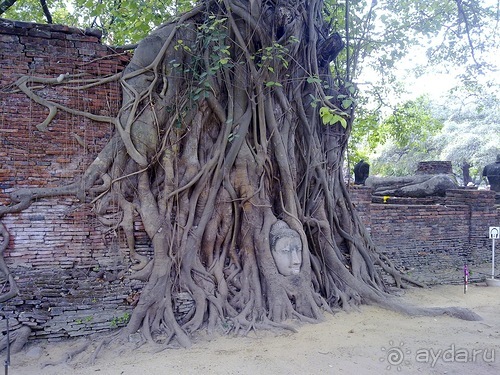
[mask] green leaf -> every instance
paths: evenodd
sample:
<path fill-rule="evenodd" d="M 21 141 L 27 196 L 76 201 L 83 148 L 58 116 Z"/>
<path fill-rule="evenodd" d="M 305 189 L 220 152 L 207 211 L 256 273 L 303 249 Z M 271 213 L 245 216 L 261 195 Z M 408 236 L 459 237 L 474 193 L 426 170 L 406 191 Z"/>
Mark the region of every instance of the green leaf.
<path fill-rule="evenodd" d="M 330 113 L 330 109 L 327 107 L 321 107 L 319 111 L 319 113 L 322 118 Z"/>
<path fill-rule="evenodd" d="M 307 78 L 307 82 L 311 84 L 312 83 L 321 83 L 321 80 L 317 77 L 310 76 Z"/>
<path fill-rule="evenodd" d="M 346 109 L 350 107 L 353 103 L 353 100 L 351 99 L 345 99 L 342 101 L 342 105 L 344 109 Z"/>
<path fill-rule="evenodd" d="M 347 121 L 342 116 L 338 114 L 333 112 L 333 110 L 325 106 L 324 106 L 320 108 L 319 113 L 322 121 L 324 125 L 335 125 L 335 124 L 340 122 L 340 123 L 345 129 L 347 126 Z"/>
<path fill-rule="evenodd" d="M 339 116 L 338 117 L 339 118 L 338 120 L 341 124 L 344 129 L 348 128 L 347 127 L 347 122 L 343 117 Z"/>

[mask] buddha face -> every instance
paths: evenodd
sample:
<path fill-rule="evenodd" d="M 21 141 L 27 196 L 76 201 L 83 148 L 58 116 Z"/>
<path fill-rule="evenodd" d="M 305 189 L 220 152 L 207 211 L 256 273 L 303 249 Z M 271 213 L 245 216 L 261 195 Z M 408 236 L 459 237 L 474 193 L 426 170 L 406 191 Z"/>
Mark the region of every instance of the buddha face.
<path fill-rule="evenodd" d="M 300 238 L 296 236 L 285 236 L 278 239 L 277 240 L 272 250 L 272 254 L 278 270 L 282 275 L 287 276 L 299 274 L 302 261 L 302 246 Z"/>

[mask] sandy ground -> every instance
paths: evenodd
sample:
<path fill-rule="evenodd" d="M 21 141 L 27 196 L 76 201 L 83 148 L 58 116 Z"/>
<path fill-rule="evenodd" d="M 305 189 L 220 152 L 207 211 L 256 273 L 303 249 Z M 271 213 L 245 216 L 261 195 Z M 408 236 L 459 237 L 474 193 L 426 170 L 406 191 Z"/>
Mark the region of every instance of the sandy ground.
<path fill-rule="evenodd" d="M 470 286 L 465 295 L 462 286 L 441 286 L 428 289 L 409 289 L 401 298 L 408 302 L 429 306 L 460 306 L 470 308 L 485 319 L 478 322 L 467 322 L 445 316 L 433 317 L 408 317 L 373 306 L 362 306 L 359 311 L 327 315 L 325 322 L 318 324 L 305 324 L 298 326 L 298 333 L 253 332 L 246 337 L 223 336 L 210 340 L 198 339 L 190 349 L 172 349 L 153 354 L 151 347 L 142 347 L 134 351 L 117 354 L 117 350 L 105 350 L 94 365 L 85 364 L 90 354 L 83 353 L 75 357 L 72 362 L 41 368 L 41 363 L 62 358 L 64 351 L 81 343 L 73 341 L 31 344 L 22 352 L 12 356 L 9 373 L 15 375 L 73 374 L 124 375 L 187 374 L 359 374 L 500 374 L 500 288 L 488 287 L 478 284 Z"/>

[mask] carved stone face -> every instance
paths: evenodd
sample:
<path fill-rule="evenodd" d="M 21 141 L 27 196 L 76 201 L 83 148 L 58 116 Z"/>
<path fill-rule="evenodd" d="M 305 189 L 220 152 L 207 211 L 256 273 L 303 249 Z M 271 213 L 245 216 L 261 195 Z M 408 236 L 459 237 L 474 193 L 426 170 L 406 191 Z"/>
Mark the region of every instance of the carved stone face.
<path fill-rule="evenodd" d="M 272 254 L 278 270 L 282 275 L 287 276 L 299 274 L 302 261 L 302 245 L 300 237 L 298 233 L 290 228 L 284 221 L 278 221 L 271 229 L 270 237 Z"/>
<path fill-rule="evenodd" d="M 302 247 L 300 239 L 295 237 L 282 237 L 284 238 L 278 239 L 272 252 L 273 257 L 275 261 L 278 270 L 282 275 L 286 276 L 299 274 L 302 261 Z"/>

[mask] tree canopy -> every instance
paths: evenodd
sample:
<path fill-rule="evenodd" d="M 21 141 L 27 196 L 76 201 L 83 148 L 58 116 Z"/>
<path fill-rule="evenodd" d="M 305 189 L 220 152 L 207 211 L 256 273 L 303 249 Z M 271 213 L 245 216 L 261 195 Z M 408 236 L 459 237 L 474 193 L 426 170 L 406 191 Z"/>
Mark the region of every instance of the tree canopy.
<path fill-rule="evenodd" d="M 498 135 L 500 131 L 500 123 L 499 119 L 500 111 L 498 93 L 494 88 L 480 91 L 476 86 L 472 92 L 463 88 L 455 90 L 442 100 L 443 104 L 431 102 L 427 99 L 407 102 L 405 106 L 412 105 L 423 116 L 416 122 L 412 122 L 410 118 L 402 123 L 408 127 L 397 132 L 404 137 L 393 136 L 394 115 L 389 116 L 381 126 L 368 129 L 360 138 L 359 142 L 365 142 L 360 148 L 372 156 L 372 172 L 383 175 L 410 175 L 415 172 L 418 162 L 424 160 L 448 160 L 452 162 L 453 168 L 458 180 L 465 184 L 472 182 L 476 184 L 481 184 L 481 173 L 484 166 L 494 161 L 500 150 Z M 381 137 L 378 132 L 386 128 L 385 136 Z M 413 141 L 407 142 L 407 136 L 411 134 Z M 470 176 L 464 176 L 464 172 Z M 415 128 L 411 129 L 412 123 Z"/>

